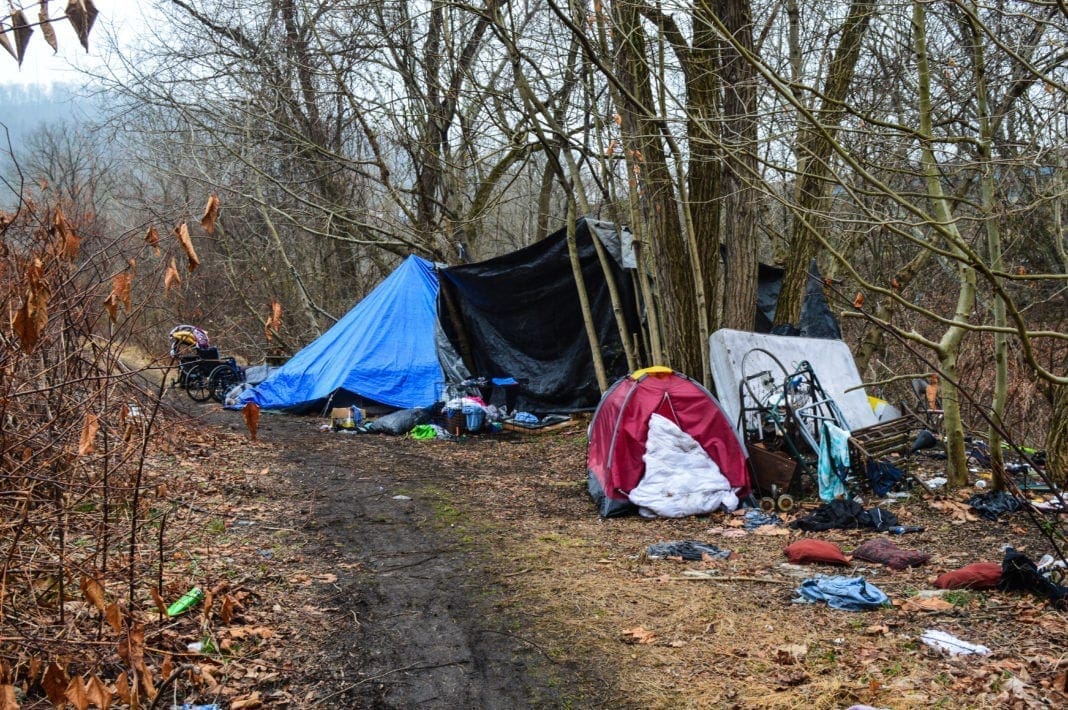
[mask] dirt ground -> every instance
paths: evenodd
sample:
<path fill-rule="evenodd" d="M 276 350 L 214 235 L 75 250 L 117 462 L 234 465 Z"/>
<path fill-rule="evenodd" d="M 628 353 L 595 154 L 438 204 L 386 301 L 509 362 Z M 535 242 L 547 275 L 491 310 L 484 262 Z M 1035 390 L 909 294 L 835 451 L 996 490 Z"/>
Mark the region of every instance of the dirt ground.
<path fill-rule="evenodd" d="M 929 565 L 899 572 L 862 562 L 843 568 L 787 566 L 781 549 L 801 533 L 773 528 L 744 535 L 739 517 L 719 515 L 681 520 L 599 519 L 584 489 L 585 428 L 581 423 L 548 436 L 504 434 L 447 442 L 321 432 L 319 419 L 263 414 L 257 442 L 249 442 L 240 414 L 205 405 L 194 410 L 196 437 L 170 453 L 171 471 L 186 474 L 169 527 L 183 536 L 169 539 L 165 589 L 176 596 L 193 583 L 214 591 L 206 612 L 170 620 L 148 644 L 156 662 L 185 663 L 201 672 L 197 685 L 177 683 L 164 689 L 167 699 L 223 703 L 233 708 L 583 707 L 844 708 L 858 702 L 886 708 L 1058 707 L 1066 702 L 1065 616 L 1036 599 L 997 592 L 955 592 L 932 604 L 923 595 L 936 574 L 976 560 L 1000 561 L 1007 543 L 1037 559 L 1048 549 L 1022 512 L 1001 523 L 969 518 L 961 506 L 916 495 L 890 505 L 906 524 L 924 525 L 927 531 L 893 540 L 932 553 Z M 791 603 L 801 579 L 816 574 L 861 574 L 892 597 L 895 607 L 859 613 Z M 642 550 L 653 541 L 699 539 L 734 551 L 729 561 L 687 562 L 649 559 Z M 939 629 L 992 649 L 988 657 L 945 658 L 918 641 L 924 629 Z M 839 531 L 814 535 L 850 550 L 875 532 Z"/>

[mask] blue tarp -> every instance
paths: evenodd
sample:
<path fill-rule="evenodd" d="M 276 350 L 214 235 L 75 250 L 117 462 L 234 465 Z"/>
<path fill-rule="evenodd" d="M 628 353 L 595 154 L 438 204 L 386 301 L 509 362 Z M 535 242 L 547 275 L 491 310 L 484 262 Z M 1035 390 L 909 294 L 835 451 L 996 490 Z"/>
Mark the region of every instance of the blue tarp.
<path fill-rule="evenodd" d="M 266 409 L 286 409 L 304 411 L 324 407 L 328 398 L 337 391 L 331 406 L 345 406 L 358 398 L 400 408 L 426 406 L 433 403 L 445 378 L 438 360 L 434 339 L 438 282 L 433 262 L 412 255 L 330 329 L 299 352 L 265 381 L 239 397 L 237 408 L 251 401 Z"/>

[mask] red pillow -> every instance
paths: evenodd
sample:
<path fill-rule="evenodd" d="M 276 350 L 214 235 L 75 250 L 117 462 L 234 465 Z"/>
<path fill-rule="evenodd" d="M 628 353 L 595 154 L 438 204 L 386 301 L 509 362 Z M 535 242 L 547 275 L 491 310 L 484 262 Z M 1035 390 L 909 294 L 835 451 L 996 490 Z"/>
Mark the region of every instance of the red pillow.
<path fill-rule="evenodd" d="M 967 565 L 959 569 L 940 575 L 934 582 L 934 586 L 941 589 L 989 589 L 996 588 L 1000 581 L 1002 573 L 1002 565 L 988 562 L 980 562 Z"/>
<path fill-rule="evenodd" d="M 849 562 L 839 547 L 833 543 L 822 540 L 810 538 L 804 538 L 793 543 L 785 548 L 784 552 L 791 563 L 797 564 L 814 563 L 845 565 Z"/>

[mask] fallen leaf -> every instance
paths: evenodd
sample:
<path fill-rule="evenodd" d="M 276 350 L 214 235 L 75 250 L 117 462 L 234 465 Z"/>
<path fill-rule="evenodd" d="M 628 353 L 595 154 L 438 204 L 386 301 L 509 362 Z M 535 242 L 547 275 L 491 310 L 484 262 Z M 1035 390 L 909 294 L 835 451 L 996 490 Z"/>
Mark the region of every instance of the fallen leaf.
<path fill-rule="evenodd" d="M 259 692 L 255 691 L 247 696 L 236 697 L 231 701 L 229 706 L 231 710 L 250 710 L 254 708 L 258 708 L 262 706 L 262 700 Z"/>
<path fill-rule="evenodd" d="M 653 644 L 656 638 L 655 633 L 647 630 L 644 627 L 639 626 L 629 629 L 625 629 L 621 632 L 623 642 L 630 644 Z"/>
<path fill-rule="evenodd" d="M 234 599 L 229 595 L 225 595 L 223 598 L 220 610 L 219 615 L 224 624 L 229 625 L 233 617 L 234 609 Z"/>
<path fill-rule="evenodd" d="M 8 684 L 0 685 L 0 710 L 19 710 L 20 706 L 16 698 L 14 686 Z"/>
<path fill-rule="evenodd" d="M 132 692 L 128 680 L 126 671 L 122 671 L 116 679 L 115 682 L 116 693 L 119 700 L 125 704 L 130 705 L 132 701 Z"/>
<path fill-rule="evenodd" d="M 91 413 L 87 413 L 84 419 L 79 441 L 78 456 L 84 456 L 95 452 L 95 438 L 99 428 L 99 421 L 97 416 Z"/>
<path fill-rule="evenodd" d="M 808 646 L 803 644 L 791 644 L 778 647 L 775 651 L 775 661 L 781 665 L 793 665 L 801 662 L 807 654 Z"/>
<path fill-rule="evenodd" d="M 104 615 L 109 624 L 116 633 L 121 633 L 123 629 L 123 616 L 122 611 L 117 603 L 111 603 L 106 609 Z"/>
<path fill-rule="evenodd" d="M 50 662 L 42 679 L 42 685 L 49 699 L 53 704 L 58 706 L 64 704 L 66 700 L 66 691 L 70 681 L 65 669 L 55 662 Z"/>
<path fill-rule="evenodd" d="M 65 698 L 74 706 L 76 710 L 87 710 L 90 703 L 84 681 L 81 676 L 75 676 L 68 685 L 65 692 Z"/>
<path fill-rule="evenodd" d="M 901 603 L 900 610 L 908 612 L 922 611 L 929 612 L 936 612 L 949 611 L 955 609 L 953 604 L 939 597 L 927 597 L 913 596 Z"/>
<path fill-rule="evenodd" d="M 157 588 L 153 586 L 150 589 L 150 594 L 157 609 L 160 614 L 165 617 L 167 616 L 167 604 L 166 604 Z"/>
<path fill-rule="evenodd" d="M 875 625 L 871 625 L 865 628 L 864 633 L 868 635 L 884 635 L 889 633 L 889 627 L 884 624 L 877 624 Z"/>
<path fill-rule="evenodd" d="M 790 530 L 776 525 L 763 525 L 752 530 L 753 534 L 765 536 L 786 536 L 790 535 Z"/>
<path fill-rule="evenodd" d="M 858 291 L 854 299 L 852 304 L 854 308 L 859 309 L 863 306 L 865 298 L 862 292 Z"/>
<path fill-rule="evenodd" d="M 113 698 L 113 692 L 108 688 L 104 684 L 96 675 L 91 675 L 86 686 L 86 694 L 90 703 L 95 705 L 102 710 L 108 710 Z"/>
<path fill-rule="evenodd" d="M 104 596 L 105 596 L 104 590 L 99 581 L 94 578 L 87 576 L 83 576 L 80 581 L 80 588 L 87 600 L 101 612 L 104 613 L 107 607 Z"/>

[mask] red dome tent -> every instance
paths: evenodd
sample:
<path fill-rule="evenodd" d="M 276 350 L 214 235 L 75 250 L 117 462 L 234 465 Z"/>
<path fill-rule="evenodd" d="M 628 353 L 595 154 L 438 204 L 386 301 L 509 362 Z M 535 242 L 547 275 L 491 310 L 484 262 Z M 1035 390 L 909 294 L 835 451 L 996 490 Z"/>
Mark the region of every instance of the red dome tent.
<path fill-rule="evenodd" d="M 638 485 L 645 473 L 644 456 L 651 415 L 659 414 L 670 420 L 699 443 L 733 487 L 740 488 L 738 495 L 743 498 L 749 491 L 746 450 L 715 397 L 697 382 L 666 367 L 650 367 L 622 378 L 609 388 L 595 411 L 590 427 L 588 455 L 588 488 L 602 518 L 632 512 L 635 508 L 627 494 Z"/>

